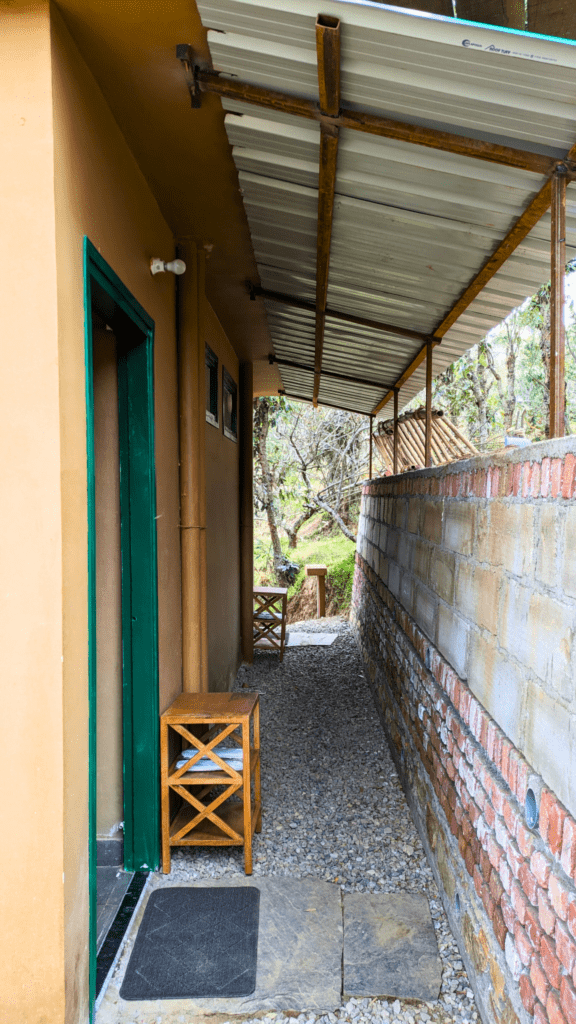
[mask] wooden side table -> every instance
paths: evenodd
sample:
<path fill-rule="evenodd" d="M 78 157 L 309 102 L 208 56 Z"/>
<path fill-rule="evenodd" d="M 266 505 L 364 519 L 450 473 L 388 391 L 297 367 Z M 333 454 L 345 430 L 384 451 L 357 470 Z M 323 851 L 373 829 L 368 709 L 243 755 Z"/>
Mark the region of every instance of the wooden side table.
<path fill-rule="evenodd" d="M 252 836 L 261 830 L 259 699 L 258 693 L 181 694 L 161 716 L 162 872 L 169 873 L 171 861 L 170 851 L 172 846 L 244 846 L 245 874 L 252 874 Z M 218 755 L 218 745 L 224 740 L 225 746 L 236 747 L 244 753 L 242 770 L 236 770 Z M 189 770 L 203 757 L 209 758 L 217 767 L 214 771 L 196 772 Z M 170 821 L 170 792 L 177 793 L 182 799 L 182 806 Z M 179 735 L 178 746 L 180 752 L 169 762 L 171 732 Z M 180 768 L 175 767 L 182 758 L 181 749 L 196 748 L 196 753 Z M 190 730 L 190 726 L 200 726 L 200 738 Z M 236 793 L 241 797 L 241 802 L 228 799 Z M 215 797 L 211 791 L 217 788 L 218 792 Z M 209 802 L 202 802 L 210 793 Z"/>
<path fill-rule="evenodd" d="M 253 590 L 254 599 L 253 610 L 253 636 L 255 648 L 269 650 L 277 650 L 279 654 L 279 661 L 283 660 L 285 642 L 287 609 L 287 588 L 258 587 Z"/>

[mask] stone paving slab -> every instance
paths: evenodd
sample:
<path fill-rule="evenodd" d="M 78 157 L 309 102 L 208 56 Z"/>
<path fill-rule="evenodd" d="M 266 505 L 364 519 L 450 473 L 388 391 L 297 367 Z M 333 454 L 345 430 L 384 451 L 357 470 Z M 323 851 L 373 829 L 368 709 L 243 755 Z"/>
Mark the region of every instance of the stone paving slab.
<path fill-rule="evenodd" d="M 344 944 L 343 985 L 344 997 L 384 997 L 411 998 L 426 1001 L 437 999 L 440 991 L 442 970 L 434 929 L 427 898 L 411 894 L 375 894 L 353 893 L 344 895 Z"/>
<path fill-rule="evenodd" d="M 288 632 L 285 643 L 286 647 L 324 646 L 331 646 L 338 635 L 337 633 L 305 632 Z"/>
<path fill-rule="evenodd" d="M 255 878 L 237 875 L 204 881 L 197 884 L 217 886 L 252 885 L 260 889 L 260 916 L 256 989 L 252 995 L 240 998 L 186 999 L 127 1001 L 121 999 L 119 992 L 147 900 L 144 899 L 132 924 L 127 942 L 97 1011 L 94 1024 L 153 1024 L 160 1019 L 163 1024 L 172 1024 L 207 1014 L 246 1015 L 267 1010 L 333 1010 L 341 1005 L 342 965 L 342 908 L 340 886 L 313 879 L 294 879 L 279 877 Z M 147 894 L 167 883 L 155 876 Z"/>

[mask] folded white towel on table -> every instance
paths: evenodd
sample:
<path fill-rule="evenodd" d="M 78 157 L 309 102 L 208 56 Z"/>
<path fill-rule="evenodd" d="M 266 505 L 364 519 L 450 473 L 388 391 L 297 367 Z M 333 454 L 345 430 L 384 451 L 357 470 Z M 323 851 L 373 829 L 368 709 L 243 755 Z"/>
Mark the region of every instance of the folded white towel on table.
<path fill-rule="evenodd" d="M 218 764 L 211 759 L 206 757 L 201 759 L 189 767 L 188 772 L 212 772 L 222 770 Z M 237 771 L 242 771 L 243 763 L 242 759 L 223 758 L 227 765 Z M 184 767 L 189 762 L 189 758 L 184 758 L 178 761 L 176 765 L 177 769 Z"/>
<path fill-rule="evenodd" d="M 229 747 L 223 747 L 217 744 L 213 749 L 214 753 L 215 753 L 224 760 L 229 760 L 227 759 L 242 761 L 243 759 L 243 749 L 237 746 Z M 189 748 L 182 751 L 180 756 L 184 759 L 192 758 L 199 751 L 195 748 Z"/>

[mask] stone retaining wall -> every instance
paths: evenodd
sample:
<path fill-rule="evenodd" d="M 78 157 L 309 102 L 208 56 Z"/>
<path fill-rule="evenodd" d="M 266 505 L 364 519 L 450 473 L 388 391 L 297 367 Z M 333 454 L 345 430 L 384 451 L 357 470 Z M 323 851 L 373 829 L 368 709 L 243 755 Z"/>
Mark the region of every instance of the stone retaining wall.
<path fill-rule="evenodd" d="M 412 810 L 444 894 L 451 924 L 459 940 L 484 1021 L 576 1024 L 576 672 L 572 661 L 576 612 L 576 446 L 573 438 L 497 456 L 372 482 L 364 488 L 351 616 L 381 710 L 388 737 Z M 536 826 L 529 817 L 534 811 L 540 815 Z"/>

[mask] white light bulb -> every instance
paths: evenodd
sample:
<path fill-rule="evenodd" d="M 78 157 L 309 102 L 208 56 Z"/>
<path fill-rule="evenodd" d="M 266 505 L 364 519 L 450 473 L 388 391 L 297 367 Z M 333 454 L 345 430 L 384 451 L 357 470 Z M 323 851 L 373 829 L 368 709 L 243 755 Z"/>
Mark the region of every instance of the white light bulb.
<path fill-rule="evenodd" d="M 186 266 L 185 262 L 179 259 L 177 259 L 172 261 L 165 264 L 165 269 L 177 275 L 182 275 L 186 270 Z"/>
<path fill-rule="evenodd" d="M 186 270 L 186 265 L 184 261 L 178 259 L 168 262 L 164 262 L 161 258 L 155 257 L 150 260 L 150 268 L 152 275 L 168 271 L 181 276 Z"/>

